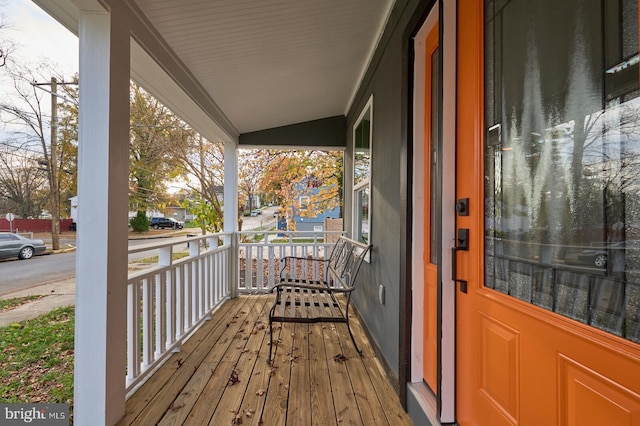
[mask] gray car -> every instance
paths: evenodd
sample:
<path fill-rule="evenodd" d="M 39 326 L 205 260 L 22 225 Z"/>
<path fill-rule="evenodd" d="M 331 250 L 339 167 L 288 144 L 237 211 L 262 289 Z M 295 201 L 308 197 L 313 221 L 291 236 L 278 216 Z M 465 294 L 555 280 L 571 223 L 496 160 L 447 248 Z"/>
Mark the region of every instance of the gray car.
<path fill-rule="evenodd" d="M 35 255 L 43 253 L 46 249 L 46 247 L 43 240 L 33 239 L 27 238 L 17 234 L 2 232 L 0 235 L 0 258 L 10 258 L 17 257 L 20 259 L 29 259 Z"/>

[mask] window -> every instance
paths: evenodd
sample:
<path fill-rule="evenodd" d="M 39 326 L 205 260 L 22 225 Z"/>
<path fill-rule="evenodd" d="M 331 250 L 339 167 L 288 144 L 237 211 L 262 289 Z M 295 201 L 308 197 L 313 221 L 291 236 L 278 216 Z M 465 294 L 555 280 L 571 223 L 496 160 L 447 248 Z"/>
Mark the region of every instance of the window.
<path fill-rule="evenodd" d="M 299 207 L 302 209 L 307 209 L 308 206 L 310 202 L 310 197 L 308 196 L 300 196 L 299 199 Z"/>
<path fill-rule="evenodd" d="M 495 2 L 486 0 L 485 68 L 486 75 L 485 206 L 485 286 L 635 342 L 640 342 L 640 93 L 638 85 L 638 5 L 636 0 L 598 1 L 565 0 L 561 3 L 563 12 L 553 13 L 560 3 L 554 0 Z"/>
<path fill-rule="evenodd" d="M 373 97 L 371 97 L 367 103 L 363 111 L 355 124 L 353 133 L 354 173 L 353 180 L 354 184 L 353 191 L 353 215 L 354 219 L 353 228 L 353 239 L 369 244 L 371 240 L 371 214 L 370 210 L 371 200 L 370 182 L 371 178 L 371 152 L 372 130 L 372 109 Z"/>

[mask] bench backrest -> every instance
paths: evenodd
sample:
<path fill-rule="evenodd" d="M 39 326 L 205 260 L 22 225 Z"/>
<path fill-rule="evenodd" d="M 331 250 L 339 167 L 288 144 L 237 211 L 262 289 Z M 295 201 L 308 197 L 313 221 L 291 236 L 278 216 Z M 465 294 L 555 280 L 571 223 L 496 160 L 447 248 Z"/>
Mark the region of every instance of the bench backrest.
<path fill-rule="evenodd" d="M 352 288 L 355 284 L 355 279 L 361 265 L 372 245 L 366 245 L 343 236 L 338 239 L 333 248 L 329 259 L 327 271 L 327 282 L 331 287 L 344 288 Z"/>

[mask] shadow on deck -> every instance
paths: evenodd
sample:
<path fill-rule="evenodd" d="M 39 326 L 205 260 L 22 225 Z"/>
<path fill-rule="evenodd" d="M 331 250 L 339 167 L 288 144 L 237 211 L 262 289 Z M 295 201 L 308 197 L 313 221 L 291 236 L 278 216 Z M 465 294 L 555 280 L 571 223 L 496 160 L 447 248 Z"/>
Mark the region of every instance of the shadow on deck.
<path fill-rule="evenodd" d="M 275 324 L 274 339 L 277 345 L 273 365 L 266 364 L 269 350 L 268 315 L 273 295 L 241 296 L 224 303 L 204 325 L 184 344 L 180 353 L 173 354 L 168 360 L 126 403 L 126 413 L 119 425 L 183 424 L 196 425 L 325 425 L 342 424 L 365 425 L 410 425 L 411 421 L 402 408 L 356 318 L 351 318 L 352 330 L 363 355 L 357 354 L 344 324 Z"/>

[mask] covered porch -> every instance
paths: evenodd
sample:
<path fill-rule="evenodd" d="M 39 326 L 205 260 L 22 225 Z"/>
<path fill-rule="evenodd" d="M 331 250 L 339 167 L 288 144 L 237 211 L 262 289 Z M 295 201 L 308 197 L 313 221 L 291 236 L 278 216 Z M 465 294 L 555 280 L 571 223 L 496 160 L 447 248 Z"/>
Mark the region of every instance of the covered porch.
<path fill-rule="evenodd" d="M 79 424 L 143 424 L 188 422 L 222 424 L 241 414 L 244 425 L 253 422 L 300 424 L 350 423 L 357 424 L 398 424 L 405 421 L 409 343 L 403 317 L 409 308 L 404 287 L 407 276 L 397 256 L 406 249 L 406 222 L 399 219 L 400 194 L 407 190 L 396 136 L 378 145 L 379 163 L 368 162 L 369 172 L 379 166 L 383 187 L 376 186 L 376 177 L 355 189 L 354 121 L 370 122 L 373 114 L 370 71 L 381 63 L 381 54 L 391 39 L 396 52 L 395 26 L 412 16 L 416 2 L 386 0 L 242 2 L 227 0 L 218 2 L 158 0 L 33 0 L 80 38 L 80 96 L 78 174 L 78 228 L 74 420 Z M 344 151 L 343 201 L 344 233 L 353 236 L 355 227 L 365 231 L 373 246 L 370 263 L 363 267 L 360 289 L 353 306 L 362 314 L 358 337 L 366 355 L 356 357 L 340 326 L 286 326 L 280 333 L 275 371 L 268 370 L 263 353 L 269 347 L 262 331 L 252 334 L 267 309 L 267 296 L 247 295 L 267 292 L 275 280 L 280 247 L 265 244 L 242 244 L 238 232 L 238 150 L 242 148 L 328 149 Z M 127 262 L 127 236 L 130 79 L 135 81 L 207 139 L 224 143 L 224 232 L 191 240 L 188 258 L 172 261 L 173 243 L 160 243 L 159 264 L 151 270 L 129 274 Z M 379 130 L 384 128 L 382 118 L 401 104 L 392 91 L 380 90 Z M 361 197 L 377 197 L 378 234 L 370 233 L 369 205 Z M 284 249 L 322 255 L 328 245 L 314 242 L 304 249 L 293 244 Z M 399 133 L 395 117 L 386 135 Z M 109 217 L 104 226 L 95 226 L 95 217 Z"/>
<path fill-rule="evenodd" d="M 305 259 L 311 258 L 328 258 L 341 231 L 313 232 L 287 232 L 287 238 L 277 238 L 279 231 L 246 231 L 193 237 L 176 237 L 129 248 L 129 254 L 158 250 L 158 262 L 130 272 L 127 281 L 127 350 L 126 387 L 127 397 L 124 414 L 117 424 L 252 424 L 261 425 L 362 424 L 389 425 L 412 424 L 360 322 L 357 314 L 349 311 L 351 328 L 362 354 L 358 355 L 345 324 L 319 323 L 274 323 L 273 341 L 269 336 L 268 316 L 275 297 L 268 291 L 278 282 L 281 257 L 295 256 L 305 260 L 293 264 L 291 273 L 317 280 L 324 274 Z M 272 342 L 275 346 L 274 361 L 266 362 Z M 173 254 L 183 252 L 187 247 L 188 255 L 175 260 Z"/>
<path fill-rule="evenodd" d="M 265 362 L 269 352 L 268 313 L 273 299 L 267 295 L 243 295 L 223 303 L 194 335 L 127 400 L 124 416 L 118 424 L 213 424 L 273 425 L 352 424 L 401 425 L 412 423 L 400 404 L 356 318 L 352 318 L 352 325 L 362 356 L 357 354 L 344 325 L 302 324 L 285 324 L 274 331 L 274 340 L 277 345 L 275 360 L 271 365 Z"/>

